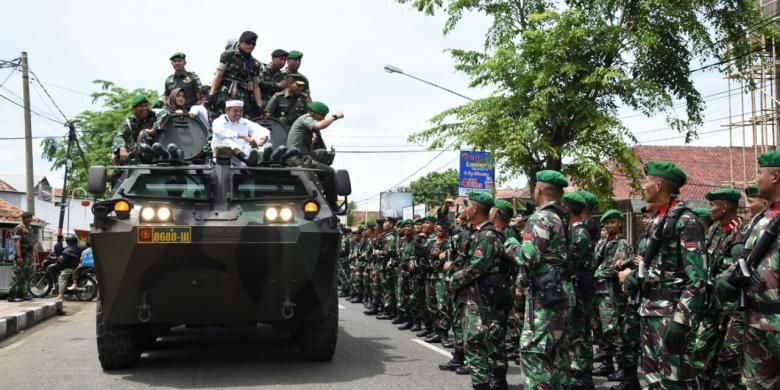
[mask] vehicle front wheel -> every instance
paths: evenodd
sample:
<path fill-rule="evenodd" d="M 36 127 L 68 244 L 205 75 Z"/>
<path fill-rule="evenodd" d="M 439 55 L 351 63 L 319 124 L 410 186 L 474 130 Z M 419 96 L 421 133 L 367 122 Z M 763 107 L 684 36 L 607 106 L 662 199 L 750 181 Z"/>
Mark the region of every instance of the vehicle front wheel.
<path fill-rule="evenodd" d="M 112 325 L 106 324 L 103 320 L 103 314 L 101 300 L 98 298 L 97 305 L 96 325 L 98 357 L 102 368 L 105 370 L 113 370 L 132 367 L 139 362 L 142 350 L 141 346 L 143 341 L 141 336 L 135 327 L 128 325 Z"/>
<path fill-rule="evenodd" d="M 321 320 L 311 320 L 303 321 L 298 324 L 299 328 L 293 334 L 297 339 L 301 355 L 304 360 L 313 361 L 331 361 L 334 354 L 337 342 L 338 326 L 338 301 L 337 294 L 334 287 L 329 300 L 327 314 L 326 318 Z"/>

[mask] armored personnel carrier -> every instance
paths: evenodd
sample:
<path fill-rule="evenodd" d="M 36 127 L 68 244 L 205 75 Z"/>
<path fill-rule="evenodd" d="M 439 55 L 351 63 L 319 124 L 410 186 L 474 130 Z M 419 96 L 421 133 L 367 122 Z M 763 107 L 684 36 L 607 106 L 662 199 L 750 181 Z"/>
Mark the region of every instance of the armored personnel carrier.
<path fill-rule="evenodd" d="M 330 361 L 336 348 L 338 313 L 336 287 L 336 267 L 340 243 L 339 214 L 346 213 L 346 196 L 352 192 L 347 171 L 335 171 L 335 191 L 345 199 L 342 208 L 328 203 L 323 193 L 323 171 L 285 163 L 285 158 L 295 154 L 279 146 L 265 152 L 261 163 L 253 167 L 231 165 L 230 150 L 224 155 L 217 149 L 215 159 L 204 157 L 207 132 L 198 121 L 183 116 L 171 122 L 159 140 L 166 148 L 155 145 L 154 151 L 164 151 L 150 163 L 109 167 L 120 173 L 107 198 L 94 202 L 94 225 L 91 235 L 100 292 L 97 307 L 97 344 L 101 366 L 106 370 L 130 367 L 138 362 L 143 349 L 172 327 L 181 325 L 220 326 L 240 324 L 255 326 L 259 323 L 288 326 L 305 360 Z M 92 166 L 88 175 L 89 190 L 97 196 L 107 193 L 107 167 Z M 262 119 L 261 124 L 270 129 L 272 145 L 285 145 L 286 129 L 274 119 Z"/>

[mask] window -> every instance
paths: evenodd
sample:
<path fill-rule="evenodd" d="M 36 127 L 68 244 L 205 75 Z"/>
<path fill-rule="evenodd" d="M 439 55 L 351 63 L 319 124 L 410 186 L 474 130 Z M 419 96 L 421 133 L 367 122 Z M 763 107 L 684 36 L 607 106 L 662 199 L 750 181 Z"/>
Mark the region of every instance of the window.
<path fill-rule="evenodd" d="M 233 180 L 233 185 L 234 199 L 238 200 L 247 199 L 256 199 L 264 197 L 285 196 L 299 196 L 307 194 L 303 185 L 297 177 L 287 174 L 281 175 L 275 174 L 273 175 L 253 176 L 245 175 L 234 175 Z"/>
<path fill-rule="evenodd" d="M 209 177 L 204 175 L 193 175 L 176 173 L 174 174 L 167 174 L 153 173 L 139 176 L 129 191 L 125 192 L 125 195 L 132 197 L 132 195 L 145 197 L 187 199 L 192 200 L 209 200 Z"/>

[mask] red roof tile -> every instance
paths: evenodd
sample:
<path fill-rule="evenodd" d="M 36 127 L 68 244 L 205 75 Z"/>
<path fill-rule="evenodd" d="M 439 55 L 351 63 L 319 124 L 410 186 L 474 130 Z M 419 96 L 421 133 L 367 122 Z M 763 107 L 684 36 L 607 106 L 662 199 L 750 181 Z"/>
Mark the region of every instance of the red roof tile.
<path fill-rule="evenodd" d="M 0 180 L 0 191 L 5 192 L 18 192 L 15 188 L 6 182 L 1 179 Z"/>
<path fill-rule="evenodd" d="M 0 198 L 0 223 L 11 223 L 16 224 L 21 223 L 21 214 L 23 210 Z M 33 222 L 43 222 L 39 217 L 33 217 Z"/>
<path fill-rule="evenodd" d="M 753 148 L 731 147 L 654 146 L 636 146 L 632 149 L 642 163 L 649 161 L 667 161 L 672 162 L 679 166 L 688 176 L 687 184 L 682 187 L 681 195 L 682 199 L 695 200 L 704 200 L 706 193 L 714 189 L 726 186 L 731 186 L 741 189 L 745 188 L 745 183 L 755 183 L 757 169 L 756 160 L 756 154 Z M 626 177 L 620 174 L 620 169 L 614 169 L 615 178 L 613 193 L 615 199 L 640 199 L 642 194 L 631 188 Z M 758 155 L 764 151 L 759 148 Z"/>

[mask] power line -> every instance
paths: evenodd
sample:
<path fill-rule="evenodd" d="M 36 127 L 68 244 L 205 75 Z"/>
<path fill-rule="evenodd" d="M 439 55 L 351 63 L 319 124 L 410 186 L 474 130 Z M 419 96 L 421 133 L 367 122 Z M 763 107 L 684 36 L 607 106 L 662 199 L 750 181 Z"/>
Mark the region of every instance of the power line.
<path fill-rule="evenodd" d="M 38 81 L 42 83 L 56 88 L 76 94 L 82 95 L 84 96 L 91 97 L 93 96 L 89 93 L 84 92 L 73 89 L 49 82 L 45 82 L 40 80 Z"/>
<path fill-rule="evenodd" d="M 31 113 L 37 116 L 41 117 L 58 124 L 65 125 L 65 123 L 59 121 L 48 116 L 35 111 L 31 109 L 29 109 L 30 113 Z M 0 94 L 0 98 L 1 98 L 23 109 L 24 111 L 25 107 L 22 104 L 18 103 L 4 95 Z"/>
<path fill-rule="evenodd" d="M 65 119 L 65 122 L 68 122 L 70 120 L 68 118 L 57 104 L 49 93 L 40 81 L 39 77 L 31 70 L 30 69 L 30 73 L 33 77 L 33 80 L 35 80 L 41 88 L 51 101 L 52 103 L 59 112 L 61 116 Z"/>

